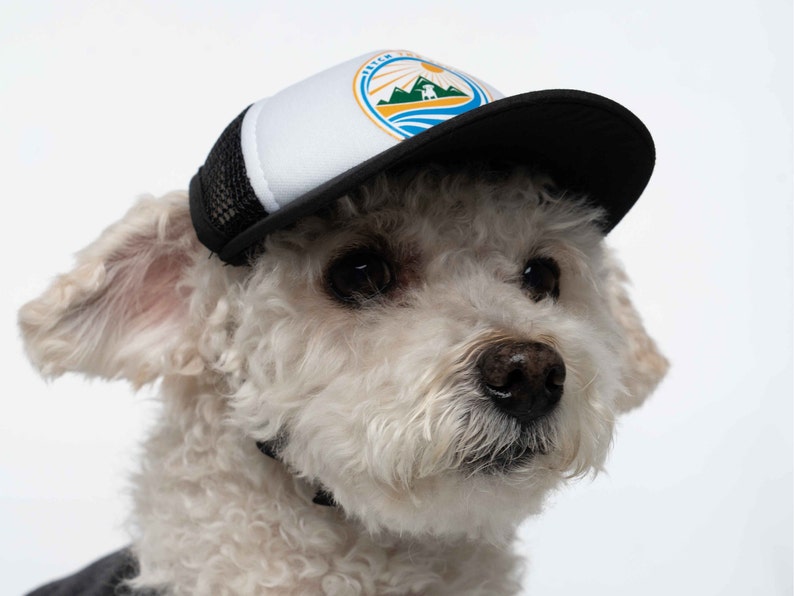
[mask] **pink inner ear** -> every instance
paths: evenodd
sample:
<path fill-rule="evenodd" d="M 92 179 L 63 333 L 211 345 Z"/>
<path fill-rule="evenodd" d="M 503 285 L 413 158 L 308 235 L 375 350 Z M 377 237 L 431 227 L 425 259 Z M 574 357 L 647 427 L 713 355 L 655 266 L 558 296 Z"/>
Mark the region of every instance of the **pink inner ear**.
<path fill-rule="evenodd" d="M 176 221 L 172 219 L 146 233 L 131 235 L 105 262 L 107 276 L 104 291 L 96 299 L 92 305 L 96 322 L 103 321 L 100 342 L 107 351 L 108 364 L 121 369 L 124 376 L 136 382 L 143 382 L 171 368 L 170 364 L 174 358 L 185 359 L 184 344 L 186 336 L 191 289 L 184 279 L 185 272 L 190 265 L 197 245 L 188 221 Z M 92 323 L 84 320 L 83 325 Z"/>
<path fill-rule="evenodd" d="M 105 319 L 107 326 L 105 333 L 109 332 L 130 345 L 150 344 L 147 349 L 156 351 L 175 339 L 174 335 L 186 325 L 191 290 L 183 282 L 183 277 L 192 260 L 192 252 L 197 245 L 190 241 L 192 230 L 186 229 L 185 222 L 175 222 L 171 220 L 148 233 L 130 236 L 105 262 L 107 277 L 104 292 L 98 297 L 94 307 L 102 311 L 100 317 Z"/>
<path fill-rule="evenodd" d="M 190 296 L 189 290 L 180 283 L 183 275 L 190 262 L 189 258 L 182 253 L 169 253 L 156 258 L 146 266 L 142 276 L 136 293 L 137 299 L 133 307 L 135 312 L 134 316 L 144 317 L 147 326 L 156 326 L 179 322 L 184 323 Z"/>

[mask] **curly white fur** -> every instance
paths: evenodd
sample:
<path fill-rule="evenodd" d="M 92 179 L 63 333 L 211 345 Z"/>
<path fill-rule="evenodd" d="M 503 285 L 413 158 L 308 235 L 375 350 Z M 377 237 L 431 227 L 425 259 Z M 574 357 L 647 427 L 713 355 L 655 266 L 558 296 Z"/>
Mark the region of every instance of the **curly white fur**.
<path fill-rule="evenodd" d="M 132 584 L 158 588 L 170 594 L 510 594 L 519 590 L 520 564 L 509 548 L 518 522 L 541 509 L 544 497 L 565 479 L 599 470 L 609 449 L 616 415 L 641 403 L 663 375 L 668 365 L 646 333 L 624 290 L 625 276 L 605 249 L 599 227 L 600 212 L 582 201 L 557 193 L 521 170 L 504 177 L 429 168 L 378 180 L 326 211 L 266 239 L 263 252 L 246 268 L 225 267 L 194 240 L 184 192 L 142 201 L 79 256 L 77 267 L 21 311 L 20 322 L 32 361 L 49 377 L 71 370 L 108 378 L 125 377 L 137 385 L 161 379 L 163 416 L 146 444 L 142 467 L 136 476 L 132 540 L 142 571 Z M 485 345 L 505 339 L 542 342 L 557 349 L 567 368 L 563 399 L 552 415 L 529 435 L 510 417 L 498 416 L 478 390 L 473 371 Z M 396 289 L 356 309 L 339 303 L 327 290 L 326 270 L 332 259 L 356 246 L 378 246 L 395 263 Z M 536 255 L 553 258 L 562 269 L 560 299 L 532 302 L 519 284 L 524 263 Z M 519 443 L 537 453 L 527 462 L 505 471 L 488 464 Z M 283 438 L 282 463 L 263 457 L 254 442 Z M 329 488 L 340 507 L 323 509 L 310 501 L 317 486 Z"/>

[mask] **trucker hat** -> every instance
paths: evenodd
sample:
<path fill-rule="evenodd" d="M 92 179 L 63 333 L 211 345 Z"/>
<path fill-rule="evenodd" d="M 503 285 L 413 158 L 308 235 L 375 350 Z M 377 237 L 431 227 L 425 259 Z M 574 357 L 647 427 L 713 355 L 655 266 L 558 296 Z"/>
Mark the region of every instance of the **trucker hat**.
<path fill-rule="evenodd" d="M 225 262 L 234 265 L 246 265 L 252 250 L 272 231 L 284 228 L 346 194 L 381 172 L 428 162 L 468 163 L 476 161 L 523 164 L 542 167 L 560 187 L 586 193 L 591 202 L 605 209 L 605 234 L 620 221 L 643 192 L 654 168 L 655 150 L 650 132 L 634 114 L 614 101 L 592 93 L 570 89 L 537 90 L 506 97 L 486 83 L 458 69 L 409 51 L 373 51 L 324 71 L 248 106 L 224 131 L 191 182 L 189 193 L 191 218 L 199 240 Z"/>

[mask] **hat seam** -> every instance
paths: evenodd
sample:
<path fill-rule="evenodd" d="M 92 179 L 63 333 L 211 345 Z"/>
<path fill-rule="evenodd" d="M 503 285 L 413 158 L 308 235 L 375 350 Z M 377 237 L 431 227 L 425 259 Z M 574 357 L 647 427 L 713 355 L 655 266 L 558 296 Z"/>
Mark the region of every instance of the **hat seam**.
<path fill-rule="evenodd" d="M 260 100 L 250 107 L 244 118 L 241 129 L 241 147 L 248 179 L 256 197 L 268 213 L 274 213 L 281 207 L 270 188 L 262 166 L 257 142 L 258 134 L 259 116 L 266 100 Z"/>

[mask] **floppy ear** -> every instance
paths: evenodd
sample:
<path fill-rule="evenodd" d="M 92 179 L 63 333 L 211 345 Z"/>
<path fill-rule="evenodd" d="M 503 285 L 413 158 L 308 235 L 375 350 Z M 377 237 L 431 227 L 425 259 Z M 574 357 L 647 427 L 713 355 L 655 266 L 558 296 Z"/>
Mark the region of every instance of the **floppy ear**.
<path fill-rule="evenodd" d="M 199 245 L 191 224 L 186 193 L 171 193 L 160 199 L 142 198 L 120 221 L 110 227 L 92 244 L 78 254 L 76 267 L 69 273 L 59 276 L 39 298 L 28 303 L 20 310 L 19 321 L 29 357 L 45 376 L 54 377 L 68 371 L 75 371 L 106 378 L 127 378 L 138 386 L 169 372 L 189 373 L 201 367 L 195 342 L 189 338 L 188 306 L 192 290 L 184 281 L 184 274 L 199 254 L 207 254 Z"/>
<path fill-rule="evenodd" d="M 647 334 L 640 317 L 630 300 L 626 289 L 628 278 L 613 256 L 609 264 L 609 272 L 607 281 L 609 306 L 621 329 L 624 340 L 622 358 L 622 381 L 626 391 L 618 399 L 617 406 L 619 410 L 625 412 L 641 405 L 652 392 L 665 375 L 669 367 L 667 359 L 661 354 L 652 338 Z"/>

